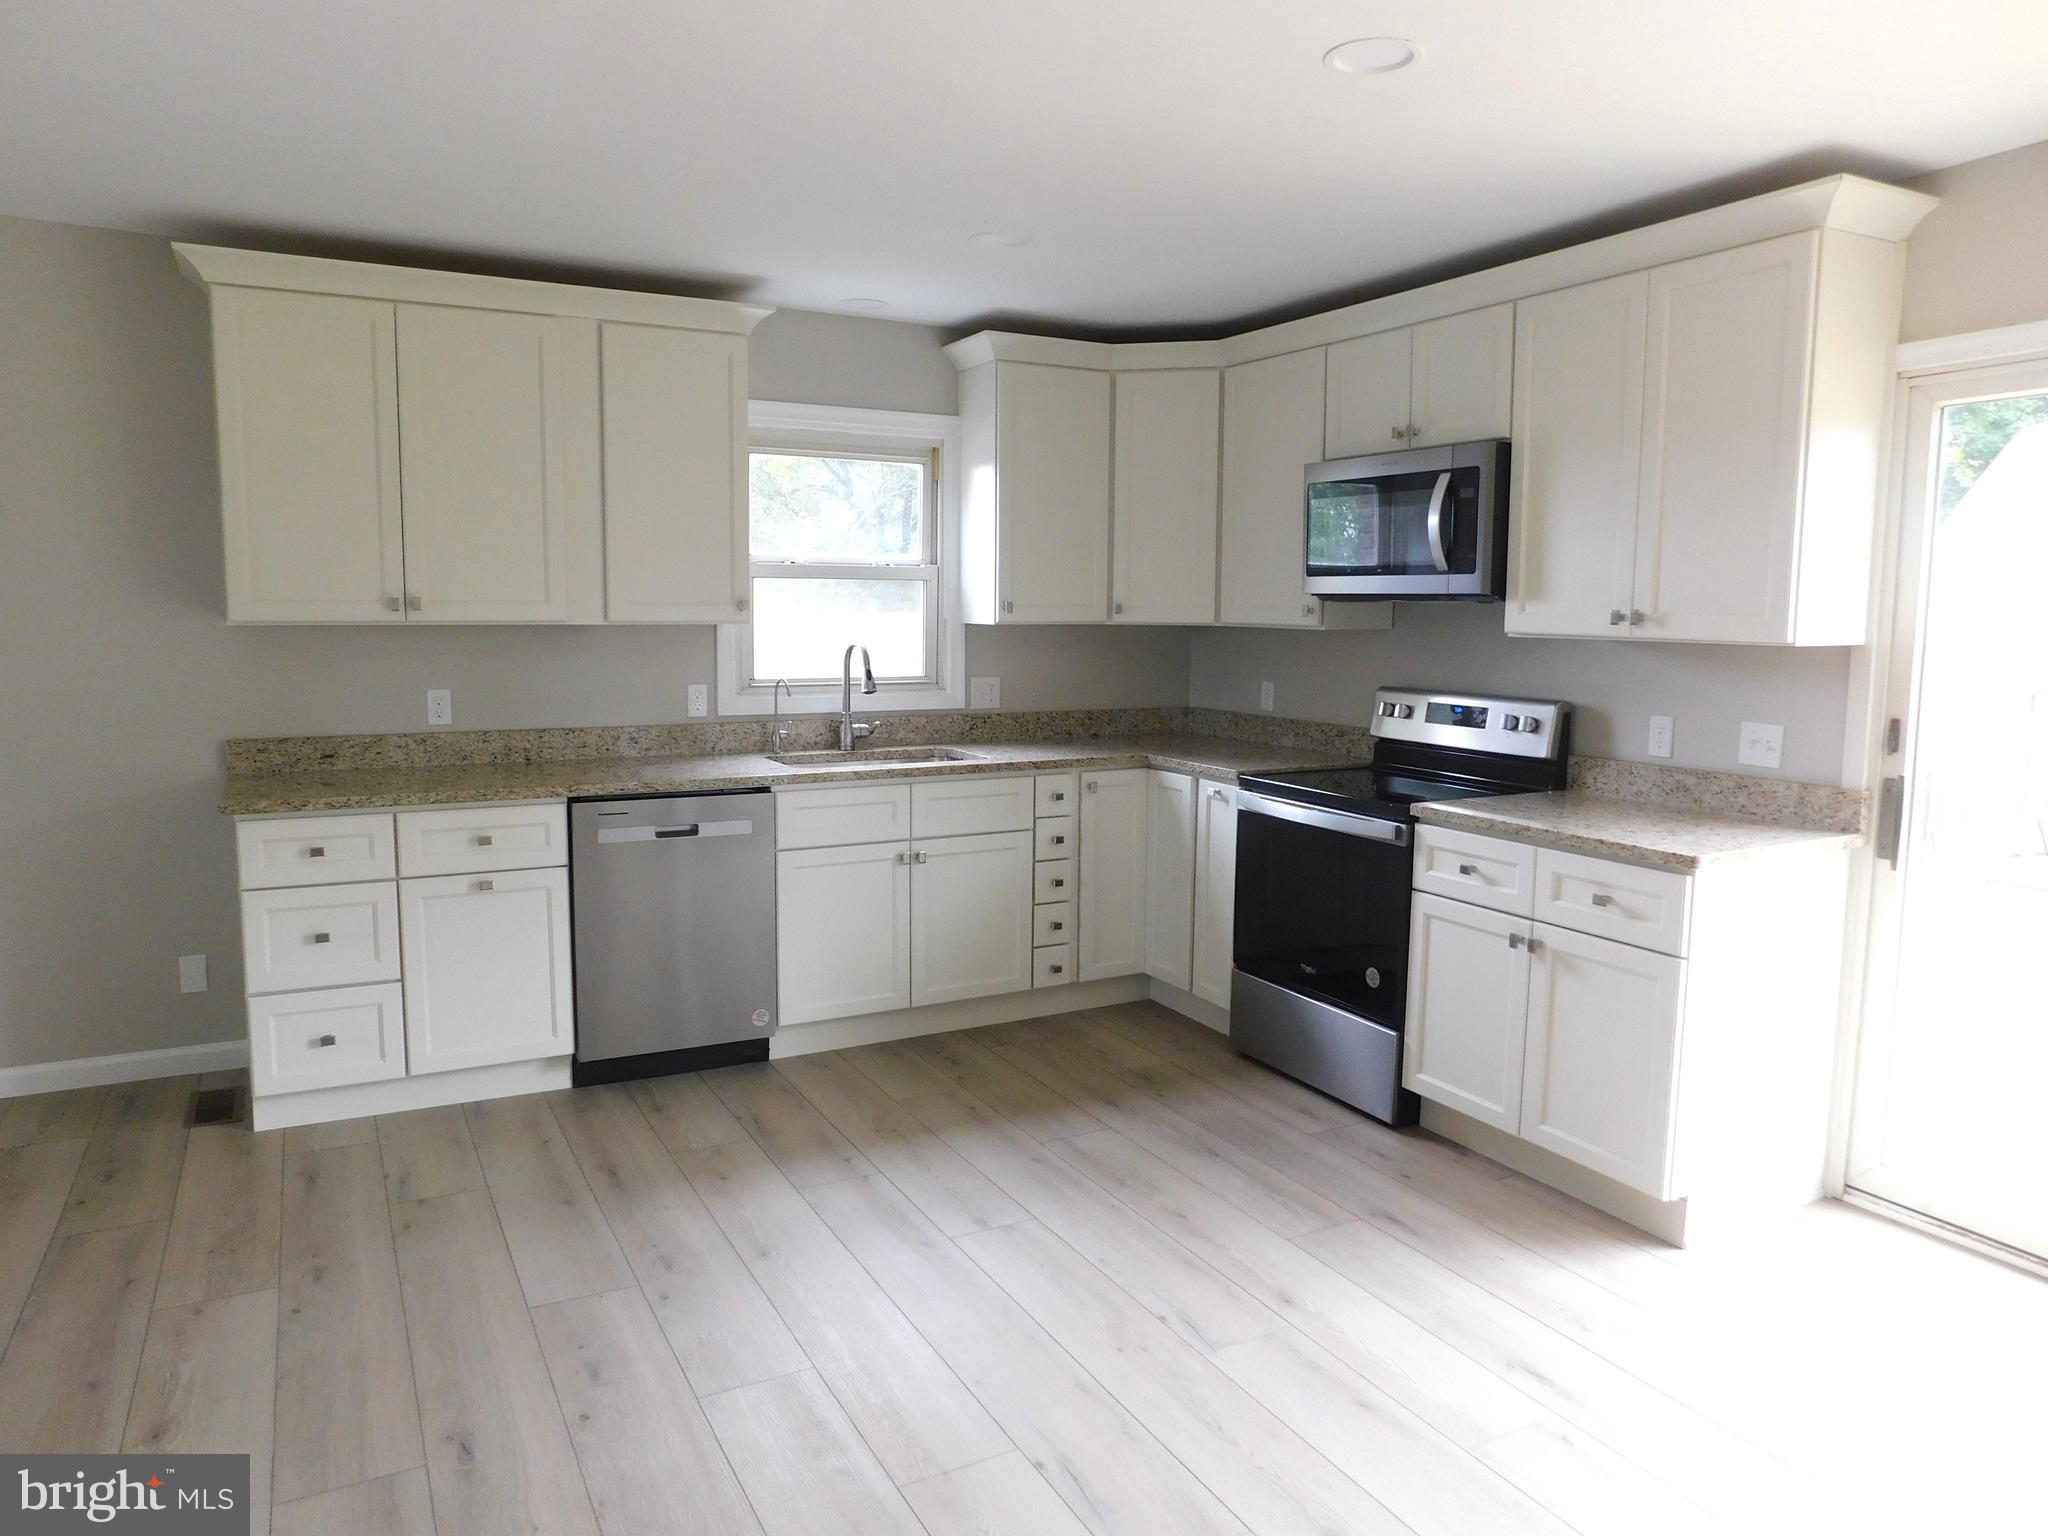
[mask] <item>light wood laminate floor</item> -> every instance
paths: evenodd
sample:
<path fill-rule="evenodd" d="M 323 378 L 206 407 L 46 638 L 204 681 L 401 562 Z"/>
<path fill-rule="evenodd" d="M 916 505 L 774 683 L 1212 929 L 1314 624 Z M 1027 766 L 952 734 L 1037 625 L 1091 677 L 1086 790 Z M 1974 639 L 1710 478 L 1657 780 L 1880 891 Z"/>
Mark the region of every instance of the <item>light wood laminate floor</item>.
<path fill-rule="evenodd" d="M 2040 1529 L 2031 1476 L 2048 1428 L 2048 1284 L 1835 1204 L 1816 1205 L 1723 1252 L 1679 1252 L 1427 1133 L 1390 1131 L 1233 1054 L 1224 1039 L 1148 1003 L 750 1067 L 257 1136 L 240 1127 L 183 1128 L 190 1079 L 0 1102 L 0 1450 L 251 1452 L 259 1530 L 302 1536 L 841 1533 L 1414 1533 L 1418 1535 Z"/>

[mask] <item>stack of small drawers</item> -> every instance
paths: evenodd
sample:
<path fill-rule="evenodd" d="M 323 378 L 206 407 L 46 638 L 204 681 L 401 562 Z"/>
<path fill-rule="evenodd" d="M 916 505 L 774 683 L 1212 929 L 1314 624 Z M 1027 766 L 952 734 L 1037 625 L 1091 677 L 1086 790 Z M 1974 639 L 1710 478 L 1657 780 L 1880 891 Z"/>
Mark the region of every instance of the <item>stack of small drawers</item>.
<path fill-rule="evenodd" d="M 1041 987 L 1069 984 L 1075 979 L 1075 956 L 1078 826 L 1078 773 L 1043 774 L 1036 777 L 1034 834 L 1033 985 Z"/>

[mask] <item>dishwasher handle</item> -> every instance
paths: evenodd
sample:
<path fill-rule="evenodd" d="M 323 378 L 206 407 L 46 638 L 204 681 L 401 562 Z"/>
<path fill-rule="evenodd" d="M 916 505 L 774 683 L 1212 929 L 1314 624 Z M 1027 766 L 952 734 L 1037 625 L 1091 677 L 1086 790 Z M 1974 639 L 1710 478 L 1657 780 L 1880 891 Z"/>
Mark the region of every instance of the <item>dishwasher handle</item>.
<path fill-rule="evenodd" d="M 715 822 L 703 822 L 663 826 L 599 827 L 595 839 L 601 844 L 692 838 L 751 836 L 754 831 L 754 823 L 750 818 Z"/>

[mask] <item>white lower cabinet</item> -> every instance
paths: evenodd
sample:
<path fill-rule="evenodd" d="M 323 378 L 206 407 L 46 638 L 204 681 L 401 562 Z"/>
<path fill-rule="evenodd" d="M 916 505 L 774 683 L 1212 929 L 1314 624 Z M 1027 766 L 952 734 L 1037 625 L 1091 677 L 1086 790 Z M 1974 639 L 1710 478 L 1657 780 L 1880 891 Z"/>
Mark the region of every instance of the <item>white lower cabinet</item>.
<path fill-rule="evenodd" d="M 1134 768 L 1083 773 L 1080 811 L 1078 979 L 1084 982 L 1142 973 L 1146 970 L 1148 810 L 1148 769 Z"/>
<path fill-rule="evenodd" d="M 1196 827 L 1196 781 L 1189 774 L 1152 769 L 1147 792 L 1148 828 L 1145 969 L 1148 974 L 1185 991 L 1191 984 Z"/>
<path fill-rule="evenodd" d="M 1235 862 L 1236 858 L 1236 792 L 1234 786 L 1204 780 L 1198 783 L 1191 988 L 1195 995 L 1221 1008 L 1230 1007 L 1233 960 Z"/>
<path fill-rule="evenodd" d="M 1408 1021 L 1404 1054 L 1403 1086 L 1496 1128 L 1518 1134 L 1521 1126 L 1522 1073 L 1529 981 L 1526 945 L 1532 928 L 1529 920 L 1461 901 L 1418 893 L 1413 900 L 1409 953 Z"/>
<path fill-rule="evenodd" d="M 1032 987 L 1032 834 L 1026 830 L 924 840 L 913 845 L 911 871 L 911 1005 L 916 1006 L 1022 991 Z"/>
<path fill-rule="evenodd" d="M 574 1047 L 567 870 L 558 867 L 475 876 L 450 876 L 407 880 L 400 883 L 400 915 L 404 946 L 404 989 L 409 1067 L 413 1075 L 568 1054 Z"/>
<path fill-rule="evenodd" d="M 908 842 L 792 849 L 777 854 L 778 980 L 782 1023 L 792 1025 L 911 1006 L 912 863 Z"/>
<path fill-rule="evenodd" d="M 1687 961 L 1547 924 L 1536 924 L 1529 967 L 1526 1045 L 1523 1049 L 1520 1136 L 1657 1198 L 1670 1198 L 1678 1066 L 1678 1042 Z"/>

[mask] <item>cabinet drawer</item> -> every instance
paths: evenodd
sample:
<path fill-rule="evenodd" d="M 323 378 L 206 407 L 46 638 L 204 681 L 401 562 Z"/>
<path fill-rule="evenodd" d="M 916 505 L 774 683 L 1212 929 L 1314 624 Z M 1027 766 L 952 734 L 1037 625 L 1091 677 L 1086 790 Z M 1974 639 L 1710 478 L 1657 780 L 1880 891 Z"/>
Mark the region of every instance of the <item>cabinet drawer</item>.
<path fill-rule="evenodd" d="M 1445 896 L 1521 916 L 1531 916 L 1537 851 L 1532 845 L 1425 825 L 1417 827 L 1413 883 L 1415 890 Z"/>
<path fill-rule="evenodd" d="M 1067 815 L 1076 810 L 1079 786 L 1077 772 L 1038 775 L 1035 781 L 1035 813 L 1039 816 Z"/>
<path fill-rule="evenodd" d="M 568 862 L 566 805 L 554 804 L 399 812 L 397 819 L 399 873 L 406 877 L 453 875 L 564 865 Z"/>
<path fill-rule="evenodd" d="M 1074 862 L 1071 858 L 1036 863 L 1033 872 L 1034 901 L 1042 903 L 1070 900 L 1076 893 L 1077 882 Z"/>
<path fill-rule="evenodd" d="M 396 885 L 389 881 L 356 885 L 282 889 L 244 893 L 241 901 L 246 990 L 252 994 L 397 980 L 400 975 Z"/>
<path fill-rule="evenodd" d="M 401 985 L 392 983 L 251 998 L 248 1004 L 252 1093 L 259 1095 L 372 1082 L 406 1075 Z"/>
<path fill-rule="evenodd" d="M 911 818 L 913 836 L 920 838 L 983 834 L 1028 829 L 1032 820 L 1033 781 L 1028 777 L 982 776 L 956 780 L 920 781 L 911 786 L 912 801 Z"/>
<path fill-rule="evenodd" d="M 252 889 L 393 879 L 395 872 L 392 817 L 388 814 L 328 816 L 240 822 L 236 828 L 240 888 Z"/>
<path fill-rule="evenodd" d="M 1033 988 L 1039 988 L 1071 984 L 1075 978 L 1074 950 L 1070 943 L 1034 948 L 1032 956 L 1033 976 Z"/>
<path fill-rule="evenodd" d="M 1075 932 L 1075 906 L 1071 901 L 1048 903 L 1035 906 L 1033 910 L 1033 946 L 1045 946 L 1071 942 Z"/>
<path fill-rule="evenodd" d="M 1040 861 L 1070 859 L 1077 850 L 1077 822 L 1073 816 L 1039 818 L 1034 826 L 1035 856 Z"/>
<path fill-rule="evenodd" d="M 905 783 L 852 783 L 776 790 L 777 849 L 790 849 L 908 841 L 911 821 L 911 786 Z"/>
<path fill-rule="evenodd" d="M 1692 883 L 1687 875 L 1637 867 L 1555 850 L 1537 850 L 1534 915 L 1540 921 L 1674 956 L 1686 956 Z"/>

